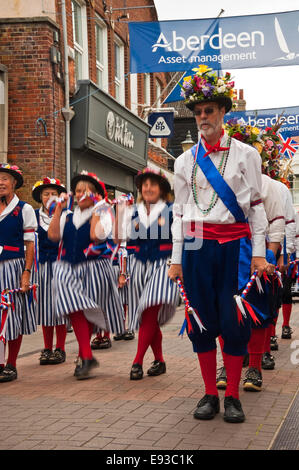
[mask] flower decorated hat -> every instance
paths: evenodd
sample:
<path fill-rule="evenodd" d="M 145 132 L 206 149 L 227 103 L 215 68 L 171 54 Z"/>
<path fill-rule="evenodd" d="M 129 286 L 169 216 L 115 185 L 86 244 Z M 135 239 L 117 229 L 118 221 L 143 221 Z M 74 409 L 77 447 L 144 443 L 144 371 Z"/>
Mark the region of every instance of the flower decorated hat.
<path fill-rule="evenodd" d="M 81 173 L 73 177 L 71 183 L 71 189 L 73 193 L 75 193 L 75 189 L 78 182 L 81 181 L 87 181 L 93 184 L 95 187 L 98 193 L 99 194 L 105 199 L 107 199 L 107 193 L 105 185 L 97 176 L 96 174 L 83 170 Z"/>
<path fill-rule="evenodd" d="M 194 76 L 185 77 L 182 85 L 181 86 L 181 95 L 184 99 L 184 103 L 189 109 L 193 111 L 195 105 L 199 103 L 216 102 L 224 106 L 226 113 L 230 111 L 233 106 L 234 87 L 234 83 L 231 79 L 231 74 L 227 71 L 224 77 L 218 77 L 217 73 L 212 71 L 213 70 L 205 65 L 201 65 L 197 68 L 191 69 L 196 72 Z"/>
<path fill-rule="evenodd" d="M 44 189 L 48 188 L 52 188 L 57 190 L 59 194 L 63 192 L 66 192 L 66 188 L 62 185 L 59 179 L 58 179 L 46 177 L 42 180 L 38 181 L 33 185 L 32 190 L 32 196 L 34 200 L 40 203 L 41 203 L 41 194 Z"/>
<path fill-rule="evenodd" d="M 0 163 L 0 172 L 5 172 L 10 174 L 14 177 L 17 182 L 16 185 L 16 189 L 20 188 L 23 184 L 23 179 L 22 172 L 19 168 L 19 167 L 15 165 L 11 165 L 7 163 Z"/>
<path fill-rule="evenodd" d="M 154 177 L 159 182 L 160 186 L 164 189 L 167 194 L 171 191 L 171 187 L 169 182 L 166 176 L 162 171 L 163 170 L 156 170 L 152 168 L 148 167 L 147 167 L 140 171 L 139 171 L 137 175 L 135 180 L 136 184 L 138 190 L 141 191 L 142 184 L 144 180 L 148 177 Z"/>
<path fill-rule="evenodd" d="M 273 179 L 278 180 L 289 186 L 288 176 L 292 170 L 286 171 L 285 159 L 281 153 L 283 146 L 281 139 L 275 130 L 275 125 L 273 128 L 269 127 L 262 129 L 245 124 L 243 120 L 232 118 L 225 125 L 225 129 L 230 136 L 245 143 L 255 147 L 260 154 L 262 159 L 262 172 Z M 291 165 L 287 165 L 288 168 Z"/>

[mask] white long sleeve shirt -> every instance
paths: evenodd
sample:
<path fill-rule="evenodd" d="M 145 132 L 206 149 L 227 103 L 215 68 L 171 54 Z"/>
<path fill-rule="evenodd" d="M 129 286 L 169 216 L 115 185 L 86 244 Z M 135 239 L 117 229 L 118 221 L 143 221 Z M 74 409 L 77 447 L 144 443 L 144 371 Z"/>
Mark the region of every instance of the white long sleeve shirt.
<path fill-rule="evenodd" d="M 284 236 L 285 230 L 285 223 L 284 212 L 281 195 L 277 188 L 275 181 L 268 176 L 263 174 L 262 177 L 262 190 L 261 194 L 268 222 L 267 234 L 267 238 L 269 242 L 283 243 Z"/>
<path fill-rule="evenodd" d="M 231 145 L 223 178 L 236 195 L 237 201 L 249 222 L 252 235 L 252 255 L 265 257 L 265 238 L 268 224 L 263 203 L 256 203 L 261 200 L 261 189 L 262 185 L 261 174 L 261 158 L 257 150 L 235 139 L 231 139 Z M 194 158 L 190 149 L 177 158 L 175 163 L 174 188 L 175 197 L 174 208 L 174 218 L 172 228 L 173 241 L 172 264 L 181 264 L 184 233 L 187 224 L 192 221 L 198 221 L 213 224 L 231 224 L 236 222 L 234 217 L 224 204 L 220 198 L 210 212 L 206 216 L 199 210 L 194 200 L 191 184 L 191 180 Z M 201 208 L 205 209 L 209 206 L 213 193 L 213 189 L 198 166 L 196 180 L 198 203 Z M 220 151 L 209 155 L 217 169 L 224 152 Z M 225 132 L 219 144 L 223 147 L 227 147 L 228 136 Z"/>
<path fill-rule="evenodd" d="M 289 255 L 294 252 L 296 248 L 295 247 L 296 232 L 295 211 L 293 205 L 291 193 L 285 184 L 279 181 L 273 180 L 276 185 L 279 189 L 278 189 L 282 202 L 284 211 L 285 221 L 286 250 Z M 284 251 L 284 247 L 282 244 L 282 254 Z"/>

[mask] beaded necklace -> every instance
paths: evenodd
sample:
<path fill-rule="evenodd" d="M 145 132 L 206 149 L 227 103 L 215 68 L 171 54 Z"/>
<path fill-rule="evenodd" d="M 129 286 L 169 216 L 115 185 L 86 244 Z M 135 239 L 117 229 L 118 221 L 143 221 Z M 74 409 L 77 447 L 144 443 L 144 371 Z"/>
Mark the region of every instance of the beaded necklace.
<path fill-rule="evenodd" d="M 196 161 L 196 157 L 195 155 L 192 171 L 191 180 L 191 184 L 193 196 L 196 205 L 200 211 L 204 216 L 207 216 L 211 210 L 215 207 L 219 197 L 214 189 L 209 206 L 205 209 L 201 208 L 199 205 L 197 193 L 198 193 L 197 189 L 196 178 L 197 173 L 198 165 Z M 217 168 L 222 177 L 223 177 L 228 159 L 231 142 L 231 138 L 229 136 L 227 144 L 229 148 L 224 152 L 223 152 L 221 160 Z M 209 185 L 205 188 L 199 188 L 202 189 L 208 189 Z M 197 156 L 197 151 L 196 154 Z"/>

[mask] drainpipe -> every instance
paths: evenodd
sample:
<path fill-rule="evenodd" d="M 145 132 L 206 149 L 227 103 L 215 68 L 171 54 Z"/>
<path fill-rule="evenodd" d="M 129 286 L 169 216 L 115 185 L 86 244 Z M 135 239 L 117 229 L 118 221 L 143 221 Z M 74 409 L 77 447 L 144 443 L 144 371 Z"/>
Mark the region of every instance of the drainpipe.
<path fill-rule="evenodd" d="M 65 106 L 62 110 L 62 113 L 65 120 L 65 140 L 66 162 L 66 186 L 68 193 L 70 190 L 71 173 L 70 156 L 70 122 L 75 113 L 69 106 L 69 77 L 68 54 L 67 29 L 66 12 L 65 0 L 61 0 L 62 20 L 63 36 L 64 58 L 64 78 L 65 100 Z"/>

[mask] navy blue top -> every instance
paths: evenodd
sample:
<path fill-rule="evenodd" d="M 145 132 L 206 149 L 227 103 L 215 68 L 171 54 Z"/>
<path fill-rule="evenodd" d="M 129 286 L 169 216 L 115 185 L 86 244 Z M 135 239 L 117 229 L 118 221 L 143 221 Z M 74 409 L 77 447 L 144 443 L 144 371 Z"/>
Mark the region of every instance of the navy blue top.
<path fill-rule="evenodd" d="M 131 221 L 132 226 L 131 231 L 134 235 L 127 243 L 127 251 L 130 246 L 130 251 L 134 253 L 135 257 L 143 262 L 148 260 L 153 261 L 171 256 L 172 250 L 172 240 L 171 227 L 173 220 L 172 203 L 166 203 L 166 205 L 153 223 L 147 228 L 141 223 L 137 208 L 133 215 Z"/>
<path fill-rule="evenodd" d="M 22 210 L 25 204 L 23 201 L 19 201 L 17 205 L 0 223 L 0 247 L 3 248 L 0 254 L 0 261 L 20 258 L 24 258 L 24 235 Z"/>
<path fill-rule="evenodd" d="M 40 226 L 40 219 L 39 208 L 35 212 L 38 224 L 38 228 L 37 231 L 38 235 L 39 251 L 39 262 L 43 264 L 48 261 L 49 262 L 53 262 L 57 259 L 59 243 L 51 241 L 48 237 L 48 232 Z"/>

